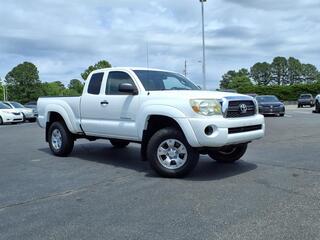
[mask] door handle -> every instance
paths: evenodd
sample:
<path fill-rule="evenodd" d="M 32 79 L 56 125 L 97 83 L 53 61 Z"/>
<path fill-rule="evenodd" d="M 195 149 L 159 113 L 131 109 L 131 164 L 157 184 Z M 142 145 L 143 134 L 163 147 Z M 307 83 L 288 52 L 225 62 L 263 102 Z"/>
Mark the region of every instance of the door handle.
<path fill-rule="evenodd" d="M 101 101 L 100 104 L 103 105 L 108 105 L 110 103 L 108 101 L 104 100 L 105 101 Z"/>

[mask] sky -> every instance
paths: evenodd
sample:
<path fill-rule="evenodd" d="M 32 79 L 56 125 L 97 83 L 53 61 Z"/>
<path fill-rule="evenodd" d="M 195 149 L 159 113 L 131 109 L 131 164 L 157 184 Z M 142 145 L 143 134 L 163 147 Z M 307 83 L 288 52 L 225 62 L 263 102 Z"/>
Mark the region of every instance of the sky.
<path fill-rule="evenodd" d="M 80 74 L 89 66 L 103 59 L 107 60 L 114 66 L 146 67 L 148 51 L 149 67 L 165 69 L 182 73 L 184 69 L 184 62 L 187 61 L 187 76 L 200 85 L 202 81 L 202 62 L 201 7 L 199 0 L 134 0 L 27 0 L 0 0 L 0 75 L 2 79 L 16 65 L 25 61 L 33 62 L 38 68 L 41 81 L 60 81 L 66 84 L 73 78 L 81 79 Z M 298 58 L 304 63 L 311 63 L 320 68 L 320 0 L 208 0 L 205 4 L 205 21 L 207 84 L 210 88 L 217 88 L 222 75 L 229 70 L 251 67 L 254 63 L 264 61 L 271 62 L 274 57 L 279 55 L 287 57 L 292 56 Z"/>

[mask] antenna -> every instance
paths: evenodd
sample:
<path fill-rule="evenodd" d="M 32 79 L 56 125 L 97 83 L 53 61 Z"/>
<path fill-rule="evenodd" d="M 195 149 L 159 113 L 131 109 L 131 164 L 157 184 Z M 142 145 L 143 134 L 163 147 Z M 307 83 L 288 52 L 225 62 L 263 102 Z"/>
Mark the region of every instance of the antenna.
<path fill-rule="evenodd" d="M 146 51 L 147 55 L 146 58 L 147 64 L 147 68 L 149 68 L 149 45 L 147 40 L 146 47 Z"/>
<path fill-rule="evenodd" d="M 186 78 L 187 76 L 187 60 L 185 60 L 184 63 L 184 69 L 183 73 Z"/>

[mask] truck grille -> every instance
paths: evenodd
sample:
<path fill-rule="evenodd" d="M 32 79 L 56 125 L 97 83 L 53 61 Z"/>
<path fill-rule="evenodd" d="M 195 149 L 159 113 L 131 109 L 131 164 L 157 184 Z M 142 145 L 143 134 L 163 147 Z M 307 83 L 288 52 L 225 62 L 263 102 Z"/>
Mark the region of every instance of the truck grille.
<path fill-rule="evenodd" d="M 238 101 L 229 101 L 228 107 L 226 115 L 226 118 L 234 118 L 251 116 L 255 114 L 256 112 L 256 108 L 254 102 L 250 100 L 242 100 Z"/>
<path fill-rule="evenodd" d="M 246 132 L 260 130 L 262 129 L 262 125 L 254 125 L 250 126 L 240 127 L 230 128 L 228 129 L 228 133 L 231 134 Z"/>

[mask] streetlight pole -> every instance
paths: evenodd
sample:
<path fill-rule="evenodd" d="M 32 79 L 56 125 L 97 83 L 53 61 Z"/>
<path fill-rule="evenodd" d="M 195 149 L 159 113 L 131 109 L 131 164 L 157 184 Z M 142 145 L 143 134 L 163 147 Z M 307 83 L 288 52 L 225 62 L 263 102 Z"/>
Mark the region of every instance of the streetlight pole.
<path fill-rule="evenodd" d="M 204 2 L 206 2 L 206 0 L 200 0 L 201 5 L 202 19 L 202 41 L 203 55 L 202 64 L 203 80 L 203 89 L 206 90 L 206 62 L 205 57 L 206 59 L 205 52 L 205 41 L 204 24 Z"/>

